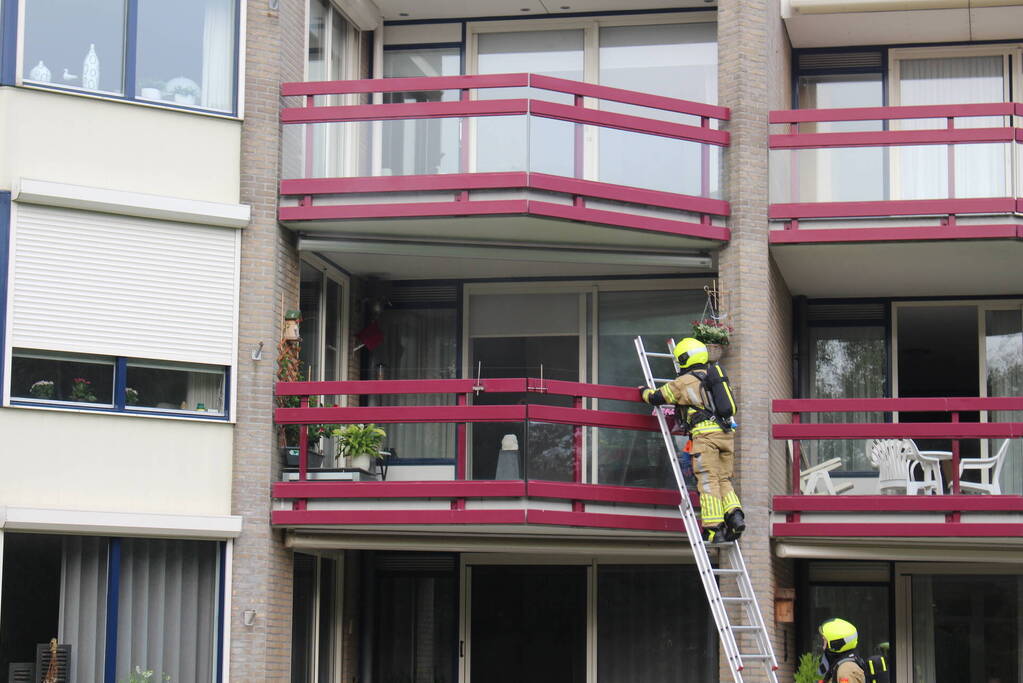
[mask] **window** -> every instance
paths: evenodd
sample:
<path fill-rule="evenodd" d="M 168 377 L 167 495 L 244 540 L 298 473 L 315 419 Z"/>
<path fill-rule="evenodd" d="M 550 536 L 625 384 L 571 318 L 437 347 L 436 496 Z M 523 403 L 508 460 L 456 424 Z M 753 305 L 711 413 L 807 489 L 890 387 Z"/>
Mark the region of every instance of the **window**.
<path fill-rule="evenodd" d="M 138 0 L 137 13 L 128 12 L 131 3 L 126 0 L 96 0 L 86 3 L 75 0 L 25 0 L 23 79 L 29 83 L 123 97 L 127 99 L 161 102 L 178 106 L 225 112 L 233 112 L 236 68 L 237 0 L 185 0 L 169 3 L 158 0 Z M 134 53 L 127 52 L 134 45 Z"/>
<path fill-rule="evenodd" d="M 11 400 L 18 404 L 89 408 L 103 408 L 125 412 L 154 412 L 222 417 L 226 416 L 225 401 L 226 372 L 224 367 L 150 360 L 90 356 L 15 348 L 12 361 Z"/>

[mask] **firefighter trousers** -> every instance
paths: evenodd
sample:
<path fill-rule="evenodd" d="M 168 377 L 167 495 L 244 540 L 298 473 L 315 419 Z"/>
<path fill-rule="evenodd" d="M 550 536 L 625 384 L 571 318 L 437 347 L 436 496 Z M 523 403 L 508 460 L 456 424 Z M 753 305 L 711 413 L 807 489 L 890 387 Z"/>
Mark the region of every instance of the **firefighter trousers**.
<path fill-rule="evenodd" d="M 734 433 L 714 432 L 693 435 L 692 454 L 693 470 L 697 480 L 697 486 L 700 496 L 702 527 L 715 527 L 723 523 L 725 514 L 742 506 L 731 484 L 734 466 Z"/>

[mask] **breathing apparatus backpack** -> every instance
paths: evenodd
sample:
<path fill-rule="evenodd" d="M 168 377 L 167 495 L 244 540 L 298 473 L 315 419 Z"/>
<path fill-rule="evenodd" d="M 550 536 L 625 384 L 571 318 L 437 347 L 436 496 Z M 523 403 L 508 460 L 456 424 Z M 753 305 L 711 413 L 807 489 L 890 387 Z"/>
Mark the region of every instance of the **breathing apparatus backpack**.
<path fill-rule="evenodd" d="M 707 364 L 706 369 L 690 370 L 692 374 L 700 380 L 702 397 L 705 407 L 703 411 L 696 411 L 691 424 L 712 418 L 725 432 L 732 431 L 732 419 L 736 412 L 736 408 L 727 375 L 721 365 L 712 361 Z"/>
<path fill-rule="evenodd" d="M 838 683 L 837 670 L 840 664 L 846 661 L 855 661 L 864 672 L 866 683 L 890 683 L 890 677 L 886 660 L 882 655 L 874 655 L 865 660 L 858 655 L 853 654 L 834 661 L 821 683 Z"/>

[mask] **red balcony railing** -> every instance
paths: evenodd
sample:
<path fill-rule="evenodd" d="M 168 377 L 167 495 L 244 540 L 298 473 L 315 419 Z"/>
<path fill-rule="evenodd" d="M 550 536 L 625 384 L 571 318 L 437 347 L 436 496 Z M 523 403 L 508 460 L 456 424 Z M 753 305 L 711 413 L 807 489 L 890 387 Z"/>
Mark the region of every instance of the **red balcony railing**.
<path fill-rule="evenodd" d="M 957 223 L 960 216 L 1011 215 L 1023 210 L 1017 167 L 1023 129 L 1014 125 L 1016 116 L 1023 115 L 1023 105 L 1016 103 L 946 105 L 771 111 L 770 123 L 789 127 L 787 132 L 770 135 L 773 193 L 769 217 L 785 223 L 785 229 L 772 231 L 771 243 L 1023 238 L 1023 229 L 1013 221 Z M 858 219 L 860 224 L 874 218 L 937 217 L 932 225 L 875 227 L 821 226 L 821 219 Z M 815 227 L 800 226 L 800 221 L 813 221 Z"/>
<path fill-rule="evenodd" d="M 274 510 L 273 523 L 288 525 L 317 524 L 544 524 L 657 531 L 682 531 L 681 521 L 676 514 L 650 515 L 649 509 L 673 510 L 680 500 L 677 490 L 586 483 L 583 462 L 583 428 L 591 427 L 656 433 L 658 426 L 652 415 L 583 408 L 584 399 L 637 401 L 637 391 L 632 388 L 528 378 L 514 379 L 314 382 L 278 383 L 276 396 L 299 397 L 300 406 L 275 408 L 275 420 L 278 425 L 300 425 L 300 453 L 298 481 L 277 483 L 273 488 L 274 499 L 291 502 L 291 510 Z M 307 424 L 416 424 L 452 424 L 456 426 L 454 480 L 426 481 L 344 482 L 310 480 Z M 572 426 L 572 481 L 545 481 L 529 479 L 502 481 L 467 479 L 467 428 L 470 423 L 527 423 L 531 421 Z M 347 407 L 310 407 L 310 396 L 437 395 L 453 397 L 454 405 Z M 572 397 L 572 407 L 518 403 L 502 405 L 470 405 L 473 395 L 506 393 Z M 393 510 L 385 503 L 373 509 L 309 509 L 309 501 L 330 499 L 394 501 Z M 521 499 L 557 501 L 571 509 L 554 509 L 520 504 L 498 505 L 494 501 Z M 418 509 L 408 501 L 440 498 L 448 503 L 448 509 Z M 623 506 L 623 514 L 587 510 L 587 504 Z M 485 509 L 471 507 L 471 501 L 491 501 Z"/>
<path fill-rule="evenodd" d="M 803 399 L 786 399 L 773 401 L 773 412 L 791 414 L 791 422 L 773 424 L 772 438 L 791 442 L 791 495 L 774 497 L 774 512 L 786 513 L 786 522 L 774 524 L 774 534 L 781 536 L 1023 536 L 1023 524 L 997 524 L 963 523 L 963 513 L 1023 512 L 1023 495 L 962 495 L 960 475 L 961 440 L 1023 439 L 1023 422 L 993 420 L 995 411 L 1014 413 L 1018 417 L 1023 409 L 1023 397 L 974 398 L 959 398 Z M 897 495 L 801 495 L 802 463 L 801 452 L 806 441 L 886 439 L 921 439 L 950 441 L 951 445 L 949 464 L 950 495 L 903 496 Z M 843 413 L 866 413 L 909 416 L 914 413 L 948 414 L 949 422 L 831 422 L 834 415 Z M 871 522 L 866 515 L 885 512 L 898 513 L 944 513 L 944 523 L 926 522 Z M 864 522 L 818 523 L 801 522 L 800 513 L 863 513 Z M 963 414 L 984 415 L 990 422 L 962 422 Z M 828 421 L 820 420 L 820 416 L 829 416 Z"/>
<path fill-rule="evenodd" d="M 717 149 L 728 145 L 729 134 L 715 126 L 730 117 L 728 108 L 534 74 L 494 75 L 381 79 L 283 84 L 282 96 L 303 99 L 305 105 L 283 108 L 280 121 L 287 127 L 305 126 L 305 135 L 285 135 L 285 171 L 279 192 L 293 203 L 283 202 L 278 214 L 282 221 L 360 219 L 400 217 L 527 214 L 727 241 L 728 229 L 712 222 L 729 214 L 728 204 L 719 198 Z M 337 104 L 370 93 L 408 101 Z M 678 171 L 665 172 L 657 165 L 674 156 Z M 516 190 L 521 198 L 495 198 L 494 190 Z M 598 148 L 612 160 L 621 158 L 624 163 L 598 163 Z M 617 131 L 618 139 L 603 141 L 605 131 Z M 396 202 L 400 193 L 417 193 Z M 501 98 L 510 88 L 516 96 Z M 359 201 L 344 201 L 357 193 Z"/>

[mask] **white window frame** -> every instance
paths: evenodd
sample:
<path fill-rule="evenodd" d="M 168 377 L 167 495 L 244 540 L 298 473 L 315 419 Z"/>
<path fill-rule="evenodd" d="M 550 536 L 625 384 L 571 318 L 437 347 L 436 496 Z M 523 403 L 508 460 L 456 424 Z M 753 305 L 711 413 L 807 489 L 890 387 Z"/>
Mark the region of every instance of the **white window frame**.
<path fill-rule="evenodd" d="M 351 291 L 350 286 L 350 277 L 323 259 L 310 253 L 302 253 L 301 260 L 321 273 L 321 284 L 319 300 L 319 320 L 326 322 L 326 283 L 329 279 L 341 287 L 339 316 L 340 320 L 339 339 L 337 348 L 339 368 L 337 379 L 332 381 L 347 381 L 349 370 L 349 324 Z M 316 362 L 316 378 L 308 377 L 309 381 L 324 380 L 323 373 L 326 357 L 326 326 L 324 323 L 319 331 L 319 352 Z M 341 397 L 342 405 L 346 405 L 347 396 Z"/>

